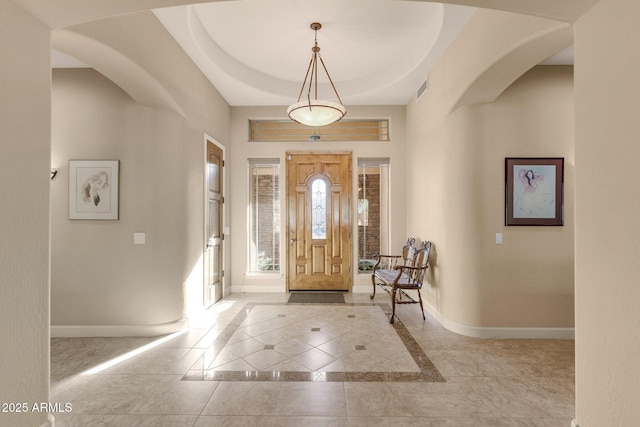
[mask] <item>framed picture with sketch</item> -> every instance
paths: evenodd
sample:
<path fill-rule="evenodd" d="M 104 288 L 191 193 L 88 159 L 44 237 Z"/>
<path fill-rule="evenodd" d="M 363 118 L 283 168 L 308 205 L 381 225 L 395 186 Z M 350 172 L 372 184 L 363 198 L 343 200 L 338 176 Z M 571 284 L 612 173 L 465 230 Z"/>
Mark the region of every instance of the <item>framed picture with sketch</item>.
<path fill-rule="evenodd" d="M 505 158 L 505 225 L 563 226 L 563 194 L 564 158 Z"/>
<path fill-rule="evenodd" d="M 69 160 L 69 219 L 112 220 L 119 220 L 119 160 Z"/>

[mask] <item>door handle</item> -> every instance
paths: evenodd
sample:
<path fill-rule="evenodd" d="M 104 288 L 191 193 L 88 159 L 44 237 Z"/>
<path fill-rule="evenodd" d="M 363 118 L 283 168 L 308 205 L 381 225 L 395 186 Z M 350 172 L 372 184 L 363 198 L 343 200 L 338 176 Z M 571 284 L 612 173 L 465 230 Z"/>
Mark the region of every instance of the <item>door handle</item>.
<path fill-rule="evenodd" d="M 297 240 L 298 239 L 292 238 L 290 239 L 290 243 L 295 243 Z"/>

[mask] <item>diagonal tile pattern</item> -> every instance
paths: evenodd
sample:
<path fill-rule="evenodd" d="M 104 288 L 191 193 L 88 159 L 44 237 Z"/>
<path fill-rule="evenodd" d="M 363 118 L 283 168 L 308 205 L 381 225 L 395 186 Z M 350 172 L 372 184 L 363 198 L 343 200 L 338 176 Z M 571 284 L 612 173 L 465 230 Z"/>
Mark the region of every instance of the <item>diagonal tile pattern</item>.
<path fill-rule="evenodd" d="M 232 296 L 215 305 L 200 319 L 194 319 L 191 330 L 159 341 L 155 338 L 52 338 L 51 355 L 51 401 L 73 404 L 73 412 L 54 414 L 56 426 L 270 426 L 464 426 L 568 426 L 574 416 L 574 341 L 550 340 L 482 340 L 460 336 L 447 331 L 429 316 L 425 322 L 417 311 L 401 308 L 398 314 L 404 323 L 388 324 L 386 314 L 388 297 L 382 296 L 371 303 L 368 295 L 346 294 L 343 306 L 286 305 L 286 294 L 245 294 Z M 82 373 L 116 357 L 161 342 L 156 347 L 88 375 Z"/>
<path fill-rule="evenodd" d="M 324 381 L 331 382 L 356 381 L 445 381 L 442 376 L 400 321 L 388 324 L 388 304 L 355 303 L 335 305 L 292 305 L 248 303 L 237 315 L 212 346 L 220 351 L 212 351 L 204 355 L 185 376 L 184 380 L 267 381 Z M 243 376 L 237 371 L 245 371 Z"/>

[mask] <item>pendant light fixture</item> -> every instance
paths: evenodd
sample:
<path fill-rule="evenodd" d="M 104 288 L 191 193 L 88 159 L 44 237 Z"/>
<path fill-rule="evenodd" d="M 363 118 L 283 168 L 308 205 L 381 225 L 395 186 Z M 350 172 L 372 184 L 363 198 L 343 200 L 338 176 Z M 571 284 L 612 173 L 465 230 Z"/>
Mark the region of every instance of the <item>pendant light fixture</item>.
<path fill-rule="evenodd" d="M 315 33 L 315 42 L 312 48 L 312 57 L 303 82 L 297 102 L 288 107 L 287 111 L 288 115 L 293 121 L 306 125 L 315 127 L 328 125 L 341 119 L 346 114 L 346 110 L 338 94 L 334 84 L 320 55 L 320 48 L 317 42 L 317 31 L 323 27 L 320 23 L 314 22 L 309 26 Z M 337 98 L 339 102 L 334 102 L 318 99 L 318 60 L 322 66 Z M 307 99 L 302 101 L 301 98 L 308 80 Z M 311 96 L 313 86 L 313 99 Z"/>

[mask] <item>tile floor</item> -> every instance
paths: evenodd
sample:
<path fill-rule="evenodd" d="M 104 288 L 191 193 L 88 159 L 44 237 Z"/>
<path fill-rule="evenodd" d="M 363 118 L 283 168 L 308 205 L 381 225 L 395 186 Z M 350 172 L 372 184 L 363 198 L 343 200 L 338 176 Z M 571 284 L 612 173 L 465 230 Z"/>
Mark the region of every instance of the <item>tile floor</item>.
<path fill-rule="evenodd" d="M 574 342 L 559 340 L 480 340 L 450 333 L 429 316 L 423 321 L 416 305 L 397 307 L 398 322 L 388 324 L 388 295 L 378 295 L 372 303 L 367 294 L 345 294 L 346 305 L 310 305 L 286 304 L 287 294 L 234 294 L 217 303 L 186 332 L 158 338 L 53 338 L 51 346 L 51 402 L 72 403 L 73 412 L 55 415 L 56 426 L 324 426 L 528 426 L 569 427 L 574 414 Z"/>

